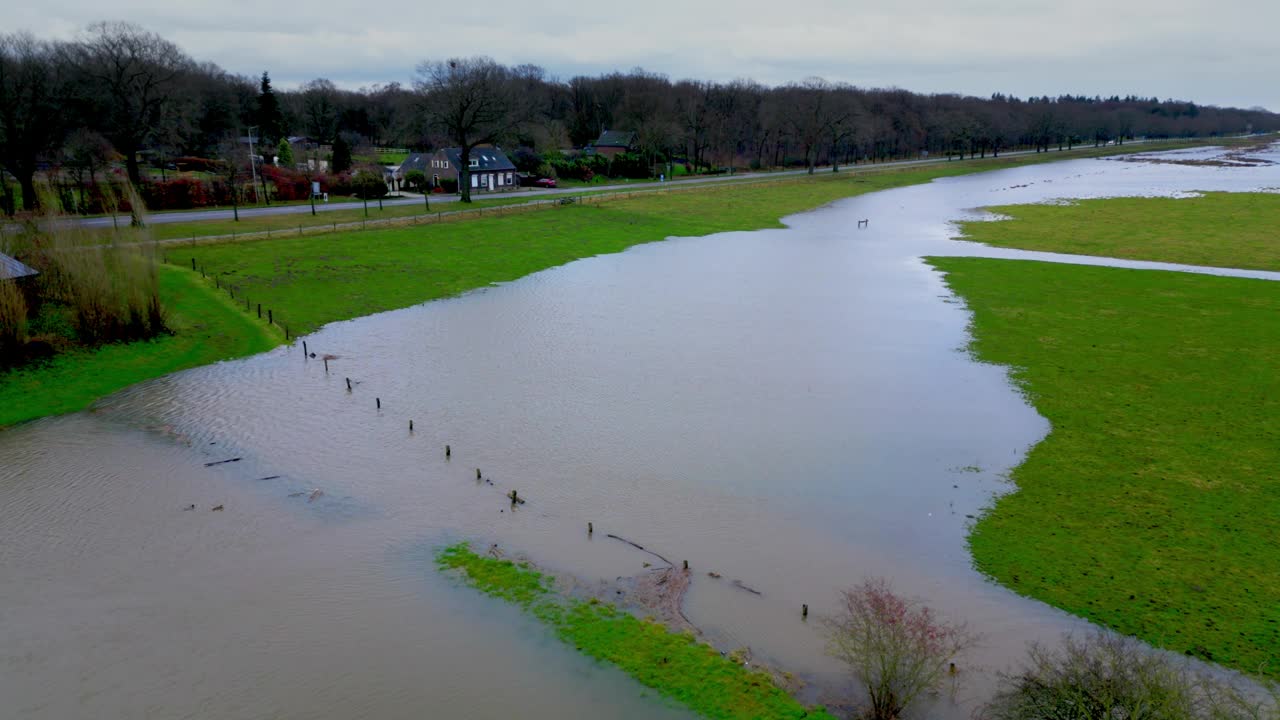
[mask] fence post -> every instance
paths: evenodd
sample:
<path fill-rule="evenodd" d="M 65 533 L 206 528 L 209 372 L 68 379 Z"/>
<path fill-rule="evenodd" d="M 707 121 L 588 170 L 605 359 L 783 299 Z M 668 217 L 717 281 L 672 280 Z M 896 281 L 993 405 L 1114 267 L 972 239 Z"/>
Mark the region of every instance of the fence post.
<path fill-rule="evenodd" d="M 269 324 L 274 324 L 272 313 L 272 310 L 268 309 L 268 320 Z"/>

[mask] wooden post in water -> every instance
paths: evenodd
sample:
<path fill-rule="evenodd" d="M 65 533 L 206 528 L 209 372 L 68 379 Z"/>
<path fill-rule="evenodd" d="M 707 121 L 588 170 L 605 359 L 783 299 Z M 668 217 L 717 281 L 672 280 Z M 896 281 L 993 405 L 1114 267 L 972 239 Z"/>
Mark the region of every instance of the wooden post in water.
<path fill-rule="evenodd" d="M 802 604 L 802 617 L 803 619 L 807 619 L 808 613 L 808 605 L 806 604 Z"/>
<path fill-rule="evenodd" d="M 689 565 L 687 560 L 683 560 L 683 570 L 687 572 L 689 569 Z"/>
<path fill-rule="evenodd" d="M 324 365 L 326 374 L 328 374 L 329 370 L 328 365 L 328 359 L 327 357 L 322 361 L 324 361 Z"/>
<path fill-rule="evenodd" d="M 592 522 L 588 522 L 588 534 L 589 536 L 593 534 L 593 524 Z"/>
<path fill-rule="evenodd" d="M 380 398 L 375 398 L 376 404 L 376 409 L 380 410 L 381 407 Z"/>
<path fill-rule="evenodd" d="M 345 378 L 348 392 L 352 391 L 351 381 L 350 381 L 349 377 Z"/>
<path fill-rule="evenodd" d="M 448 460 L 451 456 L 451 449 L 450 445 L 446 444 L 445 455 Z"/>
<path fill-rule="evenodd" d="M 481 472 L 479 468 L 477 468 L 476 471 L 476 477 L 477 481 L 481 480 L 482 478 Z"/>
<path fill-rule="evenodd" d="M 409 429 L 410 433 L 412 433 L 414 428 L 413 426 L 413 422 L 412 418 L 409 422 Z"/>
<path fill-rule="evenodd" d="M 303 344 L 304 354 L 304 358 L 305 360 L 308 356 L 309 358 L 308 353 L 307 343 L 304 339 Z"/>

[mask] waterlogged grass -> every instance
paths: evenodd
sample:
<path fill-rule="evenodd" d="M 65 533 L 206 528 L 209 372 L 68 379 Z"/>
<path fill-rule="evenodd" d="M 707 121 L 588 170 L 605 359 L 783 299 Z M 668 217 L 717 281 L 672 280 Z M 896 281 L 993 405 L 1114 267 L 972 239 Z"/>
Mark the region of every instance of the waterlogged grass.
<path fill-rule="evenodd" d="M 614 664 L 645 685 L 709 718 L 766 720 L 788 718 L 832 719 L 822 708 L 805 708 L 776 684 L 768 673 L 750 670 L 725 657 L 709 645 L 699 643 L 691 633 L 672 633 L 660 624 L 639 619 L 608 604 L 565 598 L 553 590 L 549 579 L 528 565 L 475 554 L 465 543 L 444 548 L 436 557 L 441 569 L 459 571 L 468 583 L 485 593 L 516 603 L 551 627 L 562 640 L 591 657 Z"/>
<path fill-rule="evenodd" d="M 1280 235 L 1276 235 L 1280 215 L 1280 193 L 1207 193 L 1199 198 L 1122 198 L 1085 200 L 1063 205 L 1017 205 L 986 208 L 1012 219 L 1006 221 L 961 223 L 966 239 L 1001 247 L 1222 267 L 1280 270 Z"/>
<path fill-rule="evenodd" d="M 1018 490 L 1000 497 L 974 528 L 969 540 L 977 567 L 1014 590 L 1173 651 L 1198 656 L 1254 675 L 1280 679 L 1280 410 L 1280 322 L 1280 283 L 1177 273 L 968 258 L 934 258 L 929 261 L 947 274 L 947 283 L 973 310 L 973 350 L 981 360 L 1006 365 L 1053 430 L 1012 474 Z"/>
<path fill-rule="evenodd" d="M 97 399 L 137 382 L 184 369 L 264 351 L 280 343 L 282 338 L 234 307 L 223 297 L 206 286 L 193 273 L 162 266 L 159 270 L 159 290 L 168 313 L 168 325 L 174 333 L 146 341 L 105 345 L 95 349 L 70 352 L 56 356 L 46 364 L 0 374 L 0 428 L 43 416 L 82 410 Z"/>

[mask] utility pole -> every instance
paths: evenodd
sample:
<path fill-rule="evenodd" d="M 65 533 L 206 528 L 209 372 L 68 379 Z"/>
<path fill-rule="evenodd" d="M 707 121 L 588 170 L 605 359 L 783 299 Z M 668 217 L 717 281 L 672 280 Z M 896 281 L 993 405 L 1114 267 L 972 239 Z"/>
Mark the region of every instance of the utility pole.
<path fill-rule="evenodd" d="M 250 154 L 249 160 L 250 159 L 252 183 L 251 186 L 255 188 L 255 195 L 257 191 L 257 180 L 255 159 L 253 145 L 254 140 L 253 133 L 254 130 L 259 129 L 259 126 L 252 126 L 248 128 L 248 135 Z"/>

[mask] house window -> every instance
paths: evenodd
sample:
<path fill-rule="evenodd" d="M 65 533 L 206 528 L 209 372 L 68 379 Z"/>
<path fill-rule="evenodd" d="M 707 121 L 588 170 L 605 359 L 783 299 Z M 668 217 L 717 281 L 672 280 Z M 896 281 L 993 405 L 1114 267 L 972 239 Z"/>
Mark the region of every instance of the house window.
<path fill-rule="evenodd" d="M 471 174 L 471 188 L 479 188 L 479 176 L 475 174 Z"/>
<path fill-rule="evenodd" d="M 513 173 L 509 172 L 506 175 L 506 184 L 509 186 L 513 184 Z"/>
<path fill-rule="evenodd" d="M 479 167 L 479 159 L 475 158 L 471 158 L 469 162 L 469 166 L 471 169 L 475 169 Z"/>

